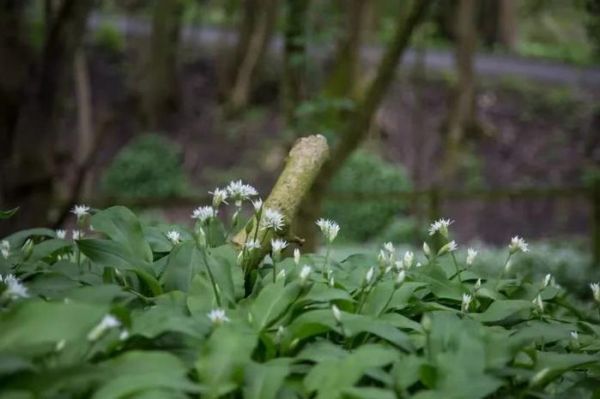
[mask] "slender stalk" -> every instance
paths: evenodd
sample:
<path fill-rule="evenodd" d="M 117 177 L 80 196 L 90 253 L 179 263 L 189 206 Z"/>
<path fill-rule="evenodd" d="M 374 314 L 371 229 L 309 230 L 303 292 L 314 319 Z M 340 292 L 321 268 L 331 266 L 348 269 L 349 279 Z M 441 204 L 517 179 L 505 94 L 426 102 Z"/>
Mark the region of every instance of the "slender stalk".
<path fill-rule="evenodd" d="M 326 252 L 324 263 L 322 270 L 322 273 L 323 277 L 327 279 L 326 270 L 328 270 L 329 259 L 330 255 L 331 247 L 331 243 L 328 242 Z"/>
<path fill-rule="evenodd" d="M 207 256 L 206 255 L 206 249 L 201 247 L 200 251 L 202 254 L 203 260 L 205 264 L 209 278 L 210 281 L 214 292 L 218 307 L 222 307 L 220 295 L 215 281 L 214 276 L 210 267 Z"/>
<path fill-rule="evenodd" d="M 463 282 L 462 281 L 461 274 L 462 270 L 460 269 L 454 253 L 455 252 L 451 252 L 451 256 L 453 260 L 454 265 L 456 270 L 456 274 L 458 277 L 459 281 L 462 285 Z"/>

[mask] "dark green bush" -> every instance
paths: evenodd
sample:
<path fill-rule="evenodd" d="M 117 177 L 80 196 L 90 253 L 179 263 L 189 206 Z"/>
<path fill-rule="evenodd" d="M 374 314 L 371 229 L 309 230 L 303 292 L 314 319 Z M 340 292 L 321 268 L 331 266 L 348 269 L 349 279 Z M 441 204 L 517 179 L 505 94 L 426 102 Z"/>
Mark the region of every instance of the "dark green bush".
<path fill-rule="evenodd" d="M 154 134 L 147 134 L 136 138 L 120 151 L 106 171 L 104 182 L 104 190 L 108 195 L 129 198 L 162 198 L 183 195 L 186 191 L 186 181 L 184 172 L 182 167 L 180 151 L 177 145 L 162 136 Z"/>
<path fill-rule="evenodd" d="M 340 234 L 341 238 L 347 240 L 365 241 L 382 232 L 390 223 L 404 208 L 405 202 L 400 199 L 393 199 L 386 194 L 410 189 L 410 183 L 404 170 L 399 166 L 391 164 L 372 154 L 362 151 L 352 156 L 338 173 L 332 182 L 330 190 L 334 193 L 343 195 L 356 193 L 362 196 L 369 196 L 363 201 L 351 201 L 344 198 L 327 200 L 324 205 L 324 212 L 327 217 L 336 220 L 343 228 Z M 383 195 L 380 199 L 377 194 Z"/>
<path fill-rule="evenodd" d="M 112 53 L 119 53 L 123 51 L 125 47 L 125 40 L 120 30 L 113 24 L 109 22 L 102 22 L 100 26 L 97 29 L 94 34 L 94 41 L 99 47 Z"/>

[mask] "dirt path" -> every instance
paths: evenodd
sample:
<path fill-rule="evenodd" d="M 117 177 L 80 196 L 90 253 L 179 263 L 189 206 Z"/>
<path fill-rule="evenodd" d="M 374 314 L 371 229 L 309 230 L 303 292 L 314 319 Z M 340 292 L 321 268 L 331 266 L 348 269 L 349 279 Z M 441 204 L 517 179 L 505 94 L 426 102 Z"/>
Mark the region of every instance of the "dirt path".
<path fill-rule="evenodd" d="M 498 78 L 512 76 L 547 83 L 600 88 L 600 66 L 580 67 L 563 63 L 515 56 L 480 53 L 476 55 L 475 66 L 477 72 L 480 76 Z M 183 42 L 189 45 L 205 46 L 211 48 L 219 46 L 224 42 L 234 42 L 234 32 L 224 32 L 216 28 L 206 27 L 185 26 L 183 33 Z M 89 20 L 89 25 L 92 30 L 98 29 L 103 23 L 110 23 L 122 31 L 134 35 L 148 35 L 150 30 L 150 23 L 142 18 L 130 19 L 120 16 L 103 16 L 96 14 Z M 427 50 L 424 59 L 426 69 L 437 72 L 450 71 L 454 69 L 453 54 L 448 50 Z M 368 64 L 377 62 L 383 50 L 378 46 L 370 46 L 364 48 L 362 52 L 365 60 Z M 333 48 L 329 46 L 314 47 L 310 49 L 311 56 L 319 59 L 323 59 L 332 53 Z M 418 58 L 415 50 L 411 49 L 405 55 L 402 66 L 414 65 Z M 280 37 L 276 37 L 271 44 L 271 52 L 276 55 L 281 53 L 282 41 Z"/>

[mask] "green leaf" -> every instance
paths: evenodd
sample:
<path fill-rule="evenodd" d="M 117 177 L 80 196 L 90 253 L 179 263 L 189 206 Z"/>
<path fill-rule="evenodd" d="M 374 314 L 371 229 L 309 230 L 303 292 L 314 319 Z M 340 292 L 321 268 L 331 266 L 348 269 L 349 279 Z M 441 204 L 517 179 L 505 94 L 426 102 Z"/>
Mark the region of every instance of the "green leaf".
<path fill-rule="evenodd" d="M 152 262 L 153 258 L 152 252 L 149 245 L 146 241 L 144 235 L 141 225 L 133 212 L 126 208 L 121 206 L 116 206 L 98 212 L 92 216 L 91 223 L 94 227 L 94 230 L 106 234 L 111 240 L 116 241 L 122 244 L 134 258 L 138 258 L 147 263 Z"/>
<path fill-rule="evenodd" d="M 278 358 L 262 364 L 251 362 L 247 364 L 245 370 L 244 399 L 275 399 L 279 390 L 290 371 L 290 367 L 291 359 L 283 358 Z"/>
<path fill-rule="evenodd" d="M 182 392 L 198 392 L 198 387 L 187 378 L 187 368 L 177 357 L 165 352 L 145 352 L 131 351 L 120 356 L 103 362 L 99 365 L 105 372 L 106 377 L 103 383 L 91 398 L 96 399 L 108 399 L 123 398 L 136 393 L 154 389 L 164 389 Z"/>
<path fill-rule="evenodd" d="M 149 309 L 135 312 L 131 315 L 132 325 L 130 333 L 133 335 L 138 335 L 150 338 L 154 338 L 166 332 L 176 332 L 185 334 L 198 339 L 203 339 L 205 335 L 209 332 L 210 326 L 208 320 L 204 317 L 191 317 L 186 315 L 179 309 L 173 306 L 167 306 L 163 304 L 159 304 Z"/>
<path fill-rule="evenodd" d="M 196 367 L 201 384 L 203 393 L 209 398 L 222 396 L 234 390 L 243 383 L 243 371 L 246 365 L 250 360 L 251 355 L 257 342 L 257 334 L 243 325 L 231 323 L 216 327 L 216 330 L 204 344 L 201 354 L 196 363 Z"/>
<path fill-rule="evenodd" d="M 499 300 L 491 303 L 491 304 L 483 313 L 477 314 L 472 314 L 472 317 L 484 323 L 499 323 L 508 319 L 515 320 L 521 320 L 526 319 L 530 316 L 530 312 L 532 308 L 531 302 L 522 300 Z"/>
<path fill-rule="evenodd" d="M 28 238 L 35 237 L 52 237 L 52 239 L 55 235 L 55 231 L 47 228 L 31 228 L 33 229 L 28 229 L 17 232 L 8 236 L 2 239 L 10 242 L 11 248 L 17 248 L 21 247 Z"/>
<path fill-rule="evenodd" d="M 382 367 L 393 362 L 397 355 L 394 351 L 381 345 L 366 344 L 358 348 L 352 353 L 341 359 L 334 359 L 326 360 L 318 364 L 309 371 L 304 380 L 304 385 L 308 392 L 317 392 L 317 398 L 330 399 L 341 397 L 341 393 L 355 384 L 368 369 L 373 368 Z"/>
<path fill-rule="evenodd" d="M 35 346 L 48 345 L 53 349 L 55 344 L 62 340 L 69 341 L 84 338 L 108 311 L 106 306 L 72 302 L 66 303 L 52 303 L 35 300 L 29 300 L 19 304 L 0 316 L 0 351 L 12 352 L 22 350 L 33 350 Z"/>
<path fill-rule="evenodd" d="M 268 285 L 261 290 L 257 297 L 252 303 L 250 307 L 250 311 L 252 315 L 253 323 L 260 332 L 268 327 L 280 317 L 290 306 L 300 293 L 301 287 L 296 281 L 286 285 L 282 278 L 275 283 Z"/>
<path fill-rule="evenodd" d="M 414 347 L 408 335 L 392 325 L 371 316 L 346 313 L 343 313 L 342 318 L 342 323 L 348 335 L 353 336 L 362 333 L 369 333 L 379 337 L 407 351 L 413 351 Z"/>
<path fill-rule="evenodd" d="M 167 265 L 163 274 L 160 279 L 166 291 L 179 290 L 185 292 L 189 291 L 193 277 L 201 271 L 201 266 L 202 260 L 199 252 L 196 248 L 196 244 L 192 241 L 188 241 L 176 246 L 168 256 Z"/>
<path fill-rule="evenodd" d="M 51 240 L 46 240 L 34 246 L 32 254 L 28 261 L 34 261 L 41 260 L 49 256 L 51 256 L 63 250 L 72 246 L 72 243 L 68 241 L 59 239 L 49 239 Z"/>
<path fill-rule="evenodd" d="M 13 216 L 19 209 L 19 207 L 15 207 L 15 208 L 5 211 L 0 211 L 0 220 L 5 219 L 7 219 Z"/>

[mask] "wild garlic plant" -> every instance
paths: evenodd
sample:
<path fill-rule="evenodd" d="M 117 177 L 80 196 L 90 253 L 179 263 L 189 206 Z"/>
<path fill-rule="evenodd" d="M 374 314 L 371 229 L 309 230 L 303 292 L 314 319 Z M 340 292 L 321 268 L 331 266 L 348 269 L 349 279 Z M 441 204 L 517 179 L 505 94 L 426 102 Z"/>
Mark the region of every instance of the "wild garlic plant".
<path fill-rule="evenodd" d="M 509 269 L 511 258 L 530 249 L 518 235 L 509 240 L 506 258 L 498 259 L 497 274 L 487 278 L 477 273 L 477 249 L 460 247 L 453 236 L 451 219 L 441 219 L 430 225 L 431 239 L 418 251 L 399 252 L 396 243 L 384 243 L 378 253 L 357 254 L 338 260 L 333 245 L 341 226 L 324 218 L 316 222 L 324 238 L 324 255 L 304 252 L 288 234 L 291 220 L 266 202 L 259 200 L 256 190 L 239 180 L 213 192 L 212 202 L 190 210 L 191 222 L 186 225 L 145 225 L 129 209 L 117 206 L 102 210 L 83 208 L 86 213 L 77 216 L 77 238 L 72 241 L 70 232 L 38 228 L 17 232 L 0 240 L 0 361 L 7 367 L 0 367 L 0 397 L 79 397 L 112 398 L 132 397 L 275 398 L 445 397 L 474 398 L 595 397 L 600 373 L 600 284 L 591 282 L 587 304 L 575 301 L 551 273 L 533 281 L 520 277 L 517 267 Z"/>

